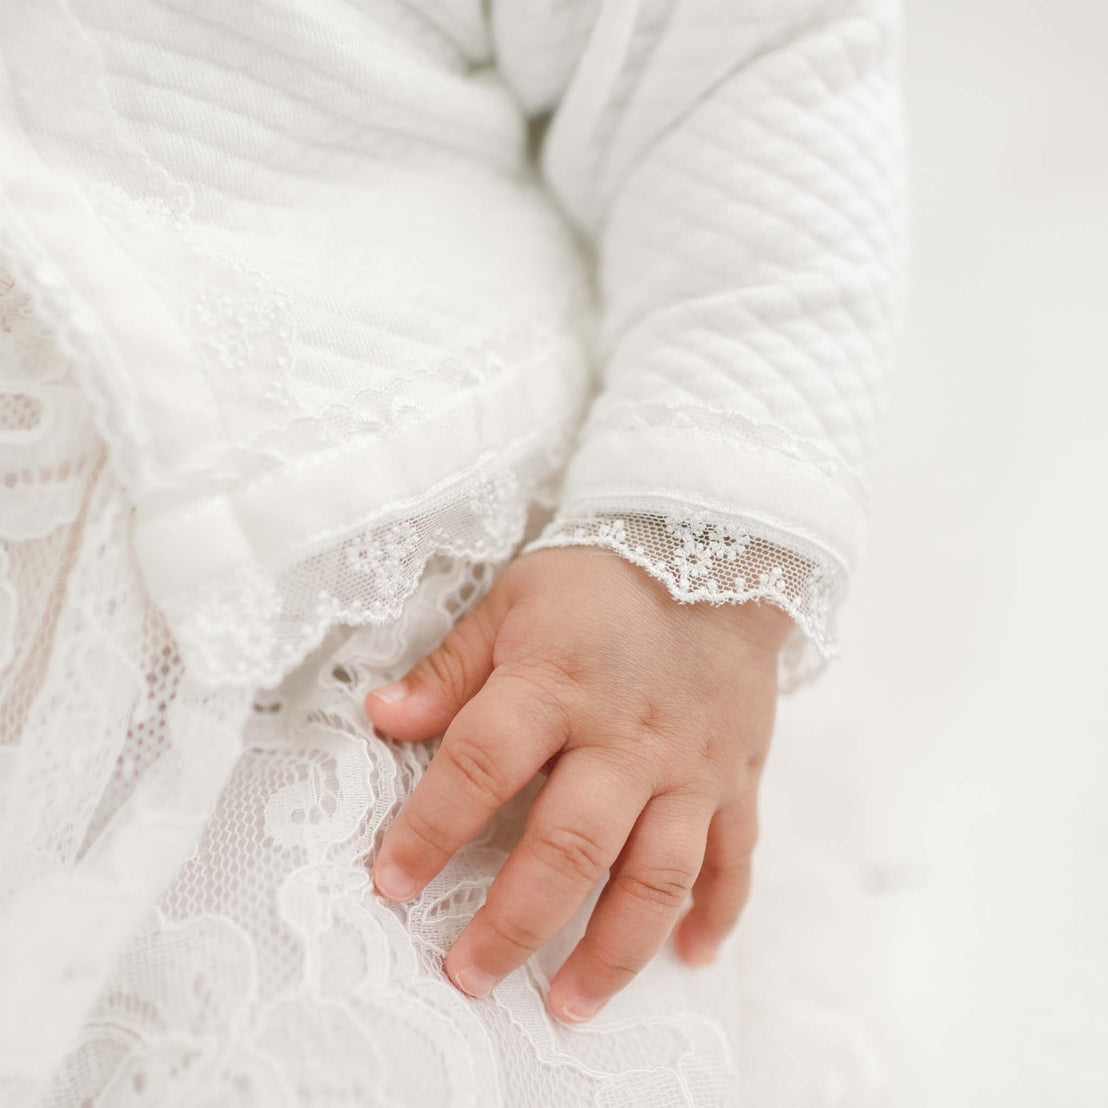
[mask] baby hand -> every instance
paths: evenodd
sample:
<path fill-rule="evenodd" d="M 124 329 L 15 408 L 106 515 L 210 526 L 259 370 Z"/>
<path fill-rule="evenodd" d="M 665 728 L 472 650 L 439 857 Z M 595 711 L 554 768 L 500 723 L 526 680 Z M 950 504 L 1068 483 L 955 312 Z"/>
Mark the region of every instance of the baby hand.
<path fill-rule="evenodd" d="M 776 656 L 793 624 L 773 605 L 679 605 L 657 582 L 617 555 L 591 547 L 540 549 L 512 562 L 483 601 L 404 680 L 369 693 L 365 709 L 374 724 L 397 739 L 419 741 L 446 731 L 441 746 L 383 841 L 374 866 L 374 884 L 384 896 L 401 901 L 415 896 L 500 807 L 545 767 L 550 773 L 529 810 L 522 836 L 488 890 L 487 899 L 448 952 L 445 970 L 457 987 L 471 996 L 483 996 L 566 924 L 610 867 L 611 872 L 582 938 L 551 984 L 548 1002 L 555 1016 L 576 1022 L 590 1018 L 652 958 L 669 936 L 691 891 L 693 904 L 676 933 L 677 950 L 691 964 L 711 961 L 746 900 L 757 828 L 756 789 L 770 739 L 776 703 Z"/>

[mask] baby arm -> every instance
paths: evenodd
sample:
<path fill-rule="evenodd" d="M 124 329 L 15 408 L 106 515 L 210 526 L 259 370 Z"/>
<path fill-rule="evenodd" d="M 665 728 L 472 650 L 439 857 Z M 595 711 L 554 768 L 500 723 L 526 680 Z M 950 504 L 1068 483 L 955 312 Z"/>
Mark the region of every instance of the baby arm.
<path fill-rule="evenodd" d="M 487 597 L 404 682 L 369 695 L 366 711 L 385 732 L 411 741 L 446 732 L 442 746 L 381 846 L 373 873 L 380 892 L 401 899 L 414 896 L 464 842 L 542 766 L 551 771 L 530 810 L 523 836 L 447 957 L 446 972 L 465 992 L 481 996 L 563 926 L 607 871 L 611 871 L 583 938 L 552 982 L 549 1005 L 561 1018 L 586 1019 L 634 975 L 662 945 L 692 890 L 692 907 L 676 932 L 678 950 L 690 961 L 708 960 L 742 908 L 756 829 L 756 787 L 772 729 L 780 648 L 796 626 L 766 595 L 787 606 L 810 637 L 820 642 L 859 553 L 886 366 L 898 319 L 903 220 L 896 0 L 698 0 L 652 4 L 498 3 L 491 4 L 497 63 L 528 115 L 548 117 L 536 159 L 542 181 L 595 255 L 599 316 L 596 352 L 601 385 L 566 469 L 556 517 L 542 543 L 512 563 Z M 682 546 L 682 533 L 732 535 L 715 566 L 712 541 Z M 770 545 L 779 549 L 764 580 L 747 570 Z"/>
<path fill-rule="evenodd" d="M 498 809 L 545 767 L 549 774 L 528 814 L 522 837 L 490 887 L 488 897 L 447 954 L 446 972 L 463 992 L 482 997 L 565 925 L 609 869 L 611 873 L 582 938 L 551 984 L 549 1006 L 563 1020 L 588 1020 L 654 956 L 675 926 L 691 892 L 693 904 L 676 933 L 677 949 L 689 963 L 710 962 L 746 899 L 757 826 L 757 787 L 772 731 L 777 691 L 777 652 L 793 626 L 786 614 L 769 604 L 681 605 L 640 569 L 604 549 L 569 547 L 533 551 L 512 563 L 482 602 L 400 682 L 369 694 L 366 708 L 374 724 L 399 739 L 417 741 L 445 732 L 441 746 L 382 844 L 373 869 L 378 892 L 401 901 L 415 896 Z"/>

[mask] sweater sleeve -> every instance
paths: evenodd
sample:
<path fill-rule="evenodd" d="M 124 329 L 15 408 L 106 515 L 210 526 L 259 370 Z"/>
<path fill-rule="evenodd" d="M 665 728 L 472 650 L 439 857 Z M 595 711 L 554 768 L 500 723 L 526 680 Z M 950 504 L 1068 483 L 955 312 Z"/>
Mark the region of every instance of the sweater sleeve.
<path fill-rule="evenodd" d="M 566 471 L 557 514 L 530 547 L 584 543 L 612 548 L 662 580 L 679 601 L 769 601 L 787 610 L 798 624 L 783 667 L 786 684 L 797 684 L 837 651 L 833 625 L 866 529 L 867 474 L 878 434 L 885 371 L 897 326 L 903 253 L 903 164 L 897 72 L 898 6 L 891 0 L 501 0 L 491 11 L 499 67 L 541 129 L 536 158 L 545 183 L 594 256 L 599 317 L 596 350 L 600 384 Z"/>

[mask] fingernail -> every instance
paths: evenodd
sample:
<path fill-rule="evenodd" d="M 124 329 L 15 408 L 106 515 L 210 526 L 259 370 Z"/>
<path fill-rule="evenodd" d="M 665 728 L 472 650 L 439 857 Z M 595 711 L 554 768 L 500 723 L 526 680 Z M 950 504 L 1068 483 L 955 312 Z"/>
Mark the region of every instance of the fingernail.
<path fill-rule="evenodd" d="M 395 900 L 405 900 L 414 896 L 418 888 L 418 881 L 410 874 L 396 863 L 387 863 L 374 872 L 374 883 L 378 891 L 387 898 Z"/>
<path fill-rule="evenodd" d="M 495 986 L 499 980 L 496 976 L 471 965 L 463 968 L 456 973 L 454 980 L 456 985 L 464 992 L 472 997 L 479 998 L 488 995 Z"/>
<path fill-rule="evenodd" d="M 402 680 L 381 687 L 371 691 L 370 695 L 387 703 L 396 703 L 403 699 L 409 694 L 410 690 L 406 681 Z"/>
<path fill-rule="evenodd" d="M 563 1007 L 562 1011 L 565 1018 L 574 1022 L 583 1022 L 592 1018 L 600 1010 L 604 1003 L 603 999 L 592 998 L 579 995 L 571 998 Z"/>

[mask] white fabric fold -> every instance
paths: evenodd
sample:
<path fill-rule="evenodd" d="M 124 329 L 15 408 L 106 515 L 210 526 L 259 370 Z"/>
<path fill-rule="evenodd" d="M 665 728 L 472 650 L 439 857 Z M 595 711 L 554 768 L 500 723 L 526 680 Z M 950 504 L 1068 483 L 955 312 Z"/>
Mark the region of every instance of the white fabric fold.
<path fill-rule="evenodd" d="M 551 956 L 519 972 L 500 1007 L 464 1011 L 438 975 L 440 948 L 492 878 L 518 811 L 403 921 L 364 897 L 364 859 L 425 763 L 370 735 L 358 698 L 431 647 L 552 508 L 557 521 L 540 543 L 603 542 L 668 582 L 677 599 L 737 602 L 777 596 L 809 641 L 824 646 L 859 553 L 897 299 L 902 231 L 895 4 L 877 0 L 363 0 L 258 0 L 4 0 L 0 10 L 0 767 L 4 855 L 0 878 L 0 1098 L 21 1104 L 126 1103 L 129 1097 L 227 1104 L 331 1103 L 319 1073 L 340 1074 L 352 1103 L 403 1095 L 452 1106 L 642 1104 L 662 1083 L 673 1104 L 730 1104 L 735 1084 L 727 997 L 700 995 L 676 964 L 653 966 L 648 987 L 619 1006 L 609 1054 L 551 1024 L 539 1003 Z M 672 541 L 649 551 L 639 531 L 660 525 Z M 389 1035 L 408 1044 L 400 1065 L 378 1048 Z M 342 645 L 353 625 L 364 625 L 357 652 Z M 835 1046 L 835 1076 L 854 1071 Z"/>

